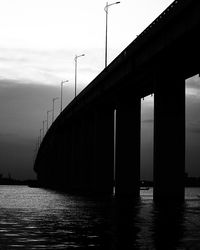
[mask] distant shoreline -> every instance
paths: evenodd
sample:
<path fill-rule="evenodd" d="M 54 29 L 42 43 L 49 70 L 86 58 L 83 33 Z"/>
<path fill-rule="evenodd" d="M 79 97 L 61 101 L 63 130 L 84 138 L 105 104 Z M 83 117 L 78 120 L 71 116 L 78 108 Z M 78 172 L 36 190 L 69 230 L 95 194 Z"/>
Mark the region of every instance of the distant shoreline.
<path fill-rule="evenodd" d="M 7 178 L 0 178 L 0 185 L 17 185 L 21 186 L 23 185 L 31 187 L 40 187 L 40 186 L 37 180 L 18 180 Z M 200 178 L 198 177 L 199 178 L 193 177 L 189 177 L 185 182 L 185 187 L 200 187 Z M 153 181 L 148 181 L 144 180 L 140 182 L 140 187 L 144 188 L 153 187 Z"/>
<path fill-rule="evenodd" d="M 19 180 L 13 179 L 9 176 L 6 178 L 5 179 L 1 173 L 0 175 L 0 185 L 24 185 L 32 187 L 39 187 L 41 186 L 38 181 L 37 179 Z M 187 173 L 185 175 L 185 187 L 200 187 L 200 177 L 189 177 Z M 149 180 L 140 180 L 140 187 L 142 188 L 146 188 L 153 187 L 154 185 L 153 181 Z"/>
<path fill-rule="evenodd" d="M 1 178 L 0 181 L 0 185 L 20 185 L 33 186 L 38 185 L 38 181 L 36 180 L 26 180 L 20 181 L 22 180 L 17 180 L 6 178 Z"/>

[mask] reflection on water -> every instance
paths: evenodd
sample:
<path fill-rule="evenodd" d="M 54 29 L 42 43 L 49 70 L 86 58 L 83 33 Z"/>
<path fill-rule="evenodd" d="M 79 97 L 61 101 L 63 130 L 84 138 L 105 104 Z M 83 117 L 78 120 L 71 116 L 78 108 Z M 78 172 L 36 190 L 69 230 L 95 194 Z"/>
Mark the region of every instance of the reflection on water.
<path fill-rule="evenodd" d="M 180 204 L 167 205 L 165 204 L 154 205 L 153 219 L 152 228 L 152 232 L 154 243 L 156 249 L 178 249 L 181 245 L 181 239 L 183 238 L 184 228 L 184 206 Z"/>
<path fill-rule="evenodd" d="M 32 188 L 20 186 L 0 186 L 0 249 L 108 249 L 200 249 L 200 223 L 199 219 L 200 213 L 200 189 L 186 189 L 186 202 L 181 205 L 171 204 L 170 206 L 165 204 L 155 205 L 152 200 L 152 190 L 142 191 L 140 201 L 136 202 L 129 200 L 119 201 L 113 198 L 101 199 L 87 198 L 68 195 L 52 191 L 36 188 Z"/>

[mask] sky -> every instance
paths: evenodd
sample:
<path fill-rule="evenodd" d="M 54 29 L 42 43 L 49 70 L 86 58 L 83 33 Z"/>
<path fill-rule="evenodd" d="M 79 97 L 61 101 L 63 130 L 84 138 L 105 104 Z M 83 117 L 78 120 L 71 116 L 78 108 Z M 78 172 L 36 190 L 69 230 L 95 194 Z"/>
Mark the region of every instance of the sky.
<path fill-rule="evenodd" d="M 102 0 L 13 0 L 0 0 L 0 111 L 0 171 L 5 177 L 10 173 L 13 178 L 21 179 L 36 178 L 33 169 L 33 158 L 37 140 L 41 130 L 43 120 L 47 120 L 47 110 L 52 109 L 52 99 L 60 96 L 60 84 L 62 80 L 68 80 L 63 89 L 63 104 L 64 108 L 74 97 L 74 59 L 75 55 L 85 54 L 85 56 L 78 59 L 78 68 L 77 83 L 79 92 L 93 80 L 104 69 L 105 37 L 105 13 L 104 9 L 106 2 Z M 108 64 L 145 29 L 173 0 L 123 0 L 118 4 L 109 7 L 108 22 Z M 198 165 L 200 158 L 198 153 L 200 128 L 198 117 L 200 98 L 199 77 L 195 77 L 187 81 L 187 127 L 187 133 L 188 141 L 186 150 L 189 164 L 189 173 L 200 176 Z M 147 97 L 142 102 L 142 155 L 146 156 L 142 163 L 142 176 L 149 179 L 152 175 L 152 157 L 153 97 Z M 55 115 L 59 115 L 60 100 L 56 100 L 55 105 Z"/>

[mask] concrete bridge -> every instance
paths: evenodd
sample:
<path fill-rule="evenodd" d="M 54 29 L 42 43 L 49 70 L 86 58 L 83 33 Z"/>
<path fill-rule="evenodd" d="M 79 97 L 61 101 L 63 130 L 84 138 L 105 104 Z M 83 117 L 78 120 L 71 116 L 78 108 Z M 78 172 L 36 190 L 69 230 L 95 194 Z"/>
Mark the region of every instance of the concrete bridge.
<path fill-rule="evenodd" d="M 154 93 L 154 199 L 159 200 L 165 198 L 184 200 L 184 192 L 185 148 L 185 79 L 199 73 L 200 69 L 200 41 L 199 37 L 200 27 L 200 0 L 176 0 L 149 26 L 107 67 L 70 103 L 54 122 L 41 143 L 36 159 L 34 169 L 41 185 L 53 188 L 59 188 L 69 192 L 112 193 L 114 182 L 115 184 L 116 196 L 126 196 L 139 197 L 140 168 L 140 139 L 141 117 L 141 98 Z M 114 145 L 114 132 L 116 136 L 116 151 Z"/>

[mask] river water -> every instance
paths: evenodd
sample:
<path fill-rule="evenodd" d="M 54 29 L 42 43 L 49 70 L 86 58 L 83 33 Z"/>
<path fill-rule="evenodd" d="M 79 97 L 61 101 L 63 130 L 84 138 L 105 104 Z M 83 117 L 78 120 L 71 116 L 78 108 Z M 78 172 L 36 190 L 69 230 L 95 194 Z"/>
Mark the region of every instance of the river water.
<path fill-rule="evenodd" d="M 0 249 L 83 249 L 151 249 L 165 249 L 169 250 L 174 249 L 200 249 L 200 188 L 186 188 L 186 202 L 182 205 L 166 205 L 158 206 L 153 203 L 152 196 L 152 189 L 145 191 L 141 191 L 141 199 L 136 203 L 124 200 L 119 203 L 114 197 L 110 198 L 96 198 L 67 195 L 63 193 L 37 188 L 31 188 L 24 186 L 0 186 Z"/>

